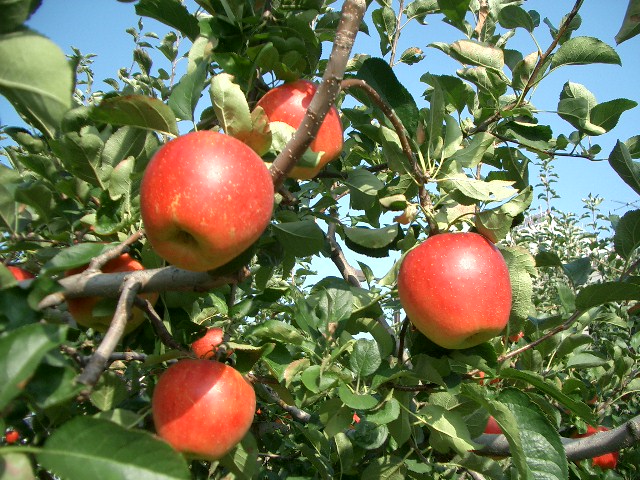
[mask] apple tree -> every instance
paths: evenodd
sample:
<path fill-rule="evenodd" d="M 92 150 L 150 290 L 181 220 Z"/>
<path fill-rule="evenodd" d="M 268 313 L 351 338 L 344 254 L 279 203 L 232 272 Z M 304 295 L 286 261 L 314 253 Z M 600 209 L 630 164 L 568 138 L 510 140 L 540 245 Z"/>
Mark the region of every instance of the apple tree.
<path fill-rule="evenodd" d="M 0 92 L 24 121 L 21 125 L 1 125 L 0 242 L 0 478 L 149 479 L 223 478 L 630 479 L 640 476 L 640 343 L 639 210 L 630 208 L 620 216 L 603 216 L 598 194 L 585 199 L 585 216 L 555 209 L 557 176 L 553 162 L 561 156 L 583 163 L 604 158 L 625 183 L 640 195 L 640 136 L 615 140 L 609 153 L 597 145 L 637 103 L 614 95 L 599 103 L 587 85 L 569 81 L 560 89 L 553 123 L 534 104 L 555 70 L 571 65 L 607 64 L 625 74 L 616 49 L 581 28 L 582 1 L 557 5 L 555 18 L 545 18 L 520 0 L 323 1 L 319 0 L 141 0 L 130 2 L 132 57 L 119 51 L 124 67 L 108 79 L 94 79 L 92 56 L 74 48 L 68 55 L 52 41 L 24 25 L 42 2 L 27 0 L 0 0 Z M 640 1 L 630 0 L 616 42 L 634 41 Z M 449 233 L 454 239 L 475 238 L 493 253 L 482 271 L 475 247 L 442 246 Z M 430 38 L 429 23 L 444 22 L 456 41 Z M 417 252 L 427 239 L 441 239 L 439 253 L 423 261 Z M 421 91 L 409 91 L 396 72 L 408 68 L 422 83 Z M 433 73 L 438 57 L 456 63 L 447 74 Z M 532 38 L 533 52 L 512 47 L 520 37 Z M 356 39 L 365 36 L 376 51 L 358 52 Z M 404 259 L 413 262 L 411 274 L 398 281 Z M 409 24 L 426 38 L 403 36 Z M 498 287 L 495 266 L 506 272 Z M 436 334 L 421 326 L 436 321 Z M 163 36 L 147 29 L 149 23 L 163 30 Z"/>

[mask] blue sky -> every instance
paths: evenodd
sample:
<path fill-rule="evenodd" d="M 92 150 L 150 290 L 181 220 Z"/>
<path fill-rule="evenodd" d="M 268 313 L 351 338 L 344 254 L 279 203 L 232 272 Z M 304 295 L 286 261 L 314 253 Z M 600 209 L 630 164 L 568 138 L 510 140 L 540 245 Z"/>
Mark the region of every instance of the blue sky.
<path fill-rule="evenodd" d="M 73 46 L 85 53 L 96 53 L 94 67 L 97 84 L 94 89 L 111 89 L 99 80 L 115 76 L 119 67 L 131 67 L 132 37 L 124 30 L 137 24 L 133 3 L 122 3 L 115 0 L 44 0 L 41 7 L 28 22 L 29 26 L 52 39 L 69 55 Z M 577 34 L 598 37 L 616 48 L 624 66 L 596 65 L 563 68 L 556 71 L 542 83 L 532 100 L 539 109 L 553 111 L 557 107 L 558 96 L 563 85 L 568 80 L 584 84 L 600 102 L 622 97 L 640 102 L 638 87 L 640 68 L 637 59 L 640 52 L 640 36 L 615 47 L 614 38 L 620 26 L 627 4 L 627 0 L 587 0 L 581 12 L 583 24 Z M 637 201 L 637 196 L 612 170 L 607 163 L 559 157 L 555 163 L 560 180 L 556 188 L 561 197 L 555 206 L 561 210 L 578 212 L 581 207 L 580 199 L 591 193 L 605 198 L 603 213 L 610 212 L 620 214 L 631 208 L 625 204 Z M 420 106 L 427 106 L 420 96 L 426 86 L 418 80 L 424 72 L 453 74 L 460 65 L 447 58 L 445 54 L 426 45 L 436 41 L 451 42 L 462 38 L 462 34 L 434 16 L 427 27 L 414 23 L 403 31 L 399 51 L 411 46 L 420 47 L 427 57 L 417 65 L 396 67 L 396 74 L 412 94 Z M 618 139 L 625 140 L 640 133 L 640 107 L 623 114 L 619 125 L 607 135 L 592 139 L 602 146 L 601 158 L 606 158 Z M 547 16 L 555 26 L 559 25 L 563 14 L 571 9 L 573 1 L 528 0 L 524 5 L 525 9 L 538 11 L 543 19 Z M 375 54 L 378 50 L 378 37 L 373 24 L 369 21 L 370 37 L 359 34 L 354 51 Z M 508 45 L 529 54 L 536 48 L 526 31 L 520 30 Z M 562 133 L 568 135 L 572 130 L 571 126 L 552 113 L 541 116 L 541 122 L 548 122 L 552 127 L 555 135 Z M 8 103 L 0 96 L 0 116 L 3 124 L 18 125 L 19 120 Z M 146 31 L 154 31 L 162 38 L 167 29 L 152 19 L 143 19 Z M 536 32 L 538 42 L 544 50 L 551 38 L 546 27 Z M 161 67 L 160 56 L 153 68 Z M 185 53 L 188 47 L 183 45 L 180 53 Z M 369 9 L 377 7 L 374 2 Z"/>

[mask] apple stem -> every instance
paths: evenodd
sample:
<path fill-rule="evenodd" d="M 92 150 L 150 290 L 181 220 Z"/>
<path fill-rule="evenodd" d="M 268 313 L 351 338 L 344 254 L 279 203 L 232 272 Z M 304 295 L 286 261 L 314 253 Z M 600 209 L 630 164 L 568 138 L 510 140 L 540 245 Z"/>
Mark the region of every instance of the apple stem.
<path fill-rule="evenodd" d="M 84 370 L 77 378 L 77 382 L 86 385 L 90 389 L 94 387 L 109 362 L 109 358 L 124 334 L 127 322 L 131 314 L 135 298 L 142 284 L 134 277 L 126 277 L 122 287 L 122 292 L 119 298 L 112 321 L 100 344 L 91 357 Z"/>
<path fill-rule="evenodd" d="M 298 129 L 282 151 L 276 158 L 270 168 L 275 190 L 279 190 L 287 175 L 304 153 L 317 133 L 324 118 L 331 107 L 340 91 L 340 87 L 355 39 L 367 7 L 365 0 L 345 0 L 342 10 L 340 22 L 337 29 L 332 51 L 323 75 L 323 79 L 316 92 Z"/>

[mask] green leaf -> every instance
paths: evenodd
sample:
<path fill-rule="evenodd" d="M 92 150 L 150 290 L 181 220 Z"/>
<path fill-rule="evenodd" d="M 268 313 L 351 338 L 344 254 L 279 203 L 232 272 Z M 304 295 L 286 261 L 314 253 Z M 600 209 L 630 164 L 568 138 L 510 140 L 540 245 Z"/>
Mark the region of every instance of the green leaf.
<path fill-rule="evenodd" d="M 302 345 L 305 341 L 305 337 L 294 327 L 286 323 L 276 320 L 267 320 L 250 330 L 250 335 L 254 336 L 258 338 L 263 338 L 276 341 L 283 344 Z"/>
<path fill-rule="evenodd" d="M 607 132 L 613 129 L 617 124 L 621 115 L 626 111 L 634 108 L 638 105 L 637 102 L 624 98 L 620 98 L 609 101 L 600 103 L 592 108 L 590 112 L 590 123 L 598 127 Z"/>
<path fill-rule="evenodd" d="M 614 249 L 622 258 L 629 259 L 632 254 L 640 244 L 640 210 L 633 210 L 625 213 L 616 225 L 614 237 Z"/>
<path fill-rule="evenodd" d="M 455 162 L 464 168 L 475 168 L 481 161 L 486 152 L 493 146 L 493 142 L 496 140 L 494 136 L 487 132 L 480 132 L 472 137 L 471 141 L 462 148 L 456 151 L 449 159 Z"/>
<path fill-rule="evenodd" d="M 258 460 L 258 455 L 259 449 L 253 434 L 249 433 L 219 462 L 236 475 L 236 478 L 254 478 L 259 475 L 260 463 Z"/>
<path fill-rule="evenodd" d="M 533 20 L 528 12 L 522 8 L 516 5 L 505 5 L 500 11 L 498 15 L 498 20 L 501 26 L 507 29 L 523 28 L 529 32 L 533 32 L 535 25 Z"/>
<path fill-rule="evenodd" d="M 466 198 L 455 198 L 461 203 L 468 205 L 475 203 L 475 200 L 485 202 L 500 202 L 514 196 L 517 192 L 512 187 L 513 182 L 497 180 L 488 181 L 478 180 L 464 176 L 452 177 L 447 179 L 443 186 L 449 190 L 456 190 Z M 472 201 L 467 200 L 472 198 Z"/>
<path fill-rule="evenodd" d="M 367 209 L 376 201 L 378 192 L 384 187 L 384 183 L 372 173 L 364 169 L 360 168 L 349 171 L 348 177 L 344 182 L 350 189 L 352 206 L 356 209 Z"/>
<path fill-rule="evenodd" d="M 167 103 L 174 113 L 176 117 L 181 120 L 188 120 L 193 121 L 193 115 L 198 102 L 205 85 L 208 67 L 208 63 L 204 61 L 200 61 L 195 68 L 184 75 L 173 89 Z"/>
<path fill-rule="evenodd" d="M 191 478 L 186 462 L 182 456 L 167 444 L 147 432 L 128 430 L 110 421 L 87 417 L 79 416 L 60 427 L 48 438 L 42 451 L 36 455 L 39 463 L 45 468 L 60 477 L 70 480 L 84 480 L 88 478 L 98 478 L 106 480 L 175 480 Z"/>
<path fill-rule="evenodd" d="M 575 286 L 581 285 L 587 282 L 590 274 L 593 270 L 590 259 L 587 256 L 562 265 L 563 270 Z"/>
<path fill-rule="evenodd" d="M 302 382 L 307 389 L 314 393 L 319 393 L 334 387 L 340 383 L 341 379 L 337 372 L 331 370 L 323 371 L 320 365 L 312 365 L 302 372 L 301 377 Z"/>
<path fill-rule="evenodd" d="M 382 361 L 378 347 L 375 341 L 361 338 L 355 343 L 353 351 L 349 359 L 349 363 L 352 370 L 358 377 L 365 377 L 373 374 L 380 366 Z"/>
<path fill-rule="evenodd" d="M 367 255 L 373 257 L 386 257 L 402 234 L 398 224 L 395 224 L 377 229 L 373 229 L 362 227 L 356 227 L 352 228 L 348 227 L 344 227 L 345 239 L 346 245 L 355 252 Z"/>
<path fill-rule="evenodd" d="M 567 362 L 566 366 L 567 368 L 584 369 L 589 368 L 600 367 L 608 364 L 608 361 L 600 356 L 593 353 L 583 352 L 570 356 Z"/>
<path fill-rule="evenodd" d="M 92 391 L 90 397 L 91 403 L 100 410 L 105 411 L 113 409 L 128 398 L 129 394 L 125 380 L 115 373 L 106 371 L 102 374 L 96 386 Z"/>
<path fill-rule="evenodd" d="M 178 30 L 192 41 L 195 41 L 200 32 L 197 18 L 189 13 L 186 7 L 178 0 L 140 0 L 135 7 L 136 14 L 142 16 L 152 18 L 170 27 Z"/>
<path fill-rule="evenodd" d="M 439 450 L 444 450 L 446 446 L 461 454 L 478 447 L 472 440 L 465 420 L 461 413 L 453 410 L 449 410 L 443 406 L 431 404 L 421 408 L 417 413 L 423 418 L 435 438 L 431 438 L 432 445 Z"/>
<path fill-rule="evenodd" d="M 535 267 L 535 261 L 528 250 L 522 247 L 516 246 L 503 249 L 501 251 L 508 266 L 512 290 L 512 297 L 511 318 L 522 320 L 527 319 L 533 305 L 533 278 L 536 274 Z"/>
<path fill-rule="evenodd" d="M 369 394 L 359 394 L 352 392 L 350 388 L 345 384 L 341 384 L 338 390 L 339 397 L 345 405 L 351 408 L 359 410 L 368 410 L 374 408 L 378 403 L 378 399 Z"/>
<path fill-rule="evenodd" d="M 380 95 L 383 101 L 393 109 L 410 135 L 414 135 L 417 129 L 418 121 L 418 108 L 416 103 L 410 93 L 406 88 L 398 79 L 392 69 L 386 61 L 380 58 L 369 58 L 363 62 L 357 73 L 357 78 L 364 80 Z"/>
<path fill-rule="evenodd" d="M 51 142 L 52 148 L 55 153 L 62 161 L 67 170 L 79 178 L 94 186 L 104 189 L 113 167 L 102 162 L 102 152 L 104 145 L 103 141 L 95 129 L 84 129 L 80 133 L 74 132 L 70 132 L 65 134 L 60 138 Z"/>
<path fill-rule="evenodd" d="M 624 19 L 619 31 L 615 37 L 616 43 L 619 44 L 629 39 L 634 37 L 640 33 L 640 23 L 637 18 L 640 14 L 640 0 L 629 0 L 628 6 L 625 15 Z"/>
<path fill-rule="evenodd" d="M 582 310 L 586 310 L 590 308 L 611 302 L 620 302 L 630 300 L 640 300 L 640 284 L 637 280 L 632 283 L 624 282 L 606 282 L 595 284 L 587 285 L 582 288 L 575 299 L 576 307 Z"/>
<path fill-rule="evenodd" d="M 179 136 L 175 115 L 171 108 L 158 99 L 139 95 L 126 95 L 107 98 L 91 110 L 91 116 L 95 121 L 118 125 L 125 125 L 134 126 L 174 136 Z"/>
<path fill-rule="evenodd" d="M 452 57 L 457 60 L 466 65 L 472 65 L 481 67 L 501 73 L 504 66 L 504 53 L 502 49 L 486 45 L 483 45 L 477 42 L 469 40 L 459 40 L 449 45 L 448 53 Z M 430 45 L 439 48 L 437 44 Z"/>
<path fill-rule="evenodd" d="M 367 420 L 373 423 L 380 424 L 387 424 L 395 420 L 399 417 L 401 409 L 400 408 L 400 404 L 397 399 L 392 398 L 388 401 L 383 403 L 383 407 L 376 410 L 367 414 Z"/>
<path fill-rule="evenodd" d="M 628 148 L 625 144 L 620 141 L 618 141 L 608 157 L 608 161 L 611 166 L 622 179 L 628 185 L 638 194 L 640 195 L 640 167 L 637 162 L 633 161 Z"/>
<path fill-rule="evenodd" d="M 74 268 L 86 265 L 95 257 L 99 255 L 112 246 L 107 244 L 97 243 L 81 243 L 61 250 L 43 266 L 43 270 L 49 273 L 55 273 Z"/>
<path fill-rule="evenodd" d="M 18 29 L 40 6 L 43 0 L 0 0 L 0 9 L 3 13 L 2 17 L 0 17 L 0 33 L 8 33 Z"/>
<path fill-rule="evenodd" d="M 224 72 L 213 77 L 211 81 L 210 95 L 213 107 L 221 126 L 226 133 L 234 137 L 239 137 L 251 131 L 252 127 L 251 117 L 248 104 L 243 92 L 240 88 L 233 80 L 232 76 Z"/>
<path fill-rule="evenodd" d="M 273 230 L 278 240 L 282 243 L 286 250 L 290 252 L 297 257 L 306 257 L 317 253 L 323 248 L 325 240 L 324 233 L 314 221 L 307 220 L 302 221 L 273 224 Z"/>
<path fill-rule="evenodd" d="M 54 138 L 64 115 L 72 107 L 73 77 L 74 73 L 63 52 L 50 40 L 28 29 L 0 36 L 0 92 L 27 121 L 49 138 Z"/>
<path fill-rule="evenodd" d="M 526 456 L 526 461 L 533 478 L 539 480 L 563 480 L 568 478 L 568 463 L 560 435 L 537 405 L 529 398 L 527 394 L 513 388 L 509 388 L 500 393 L 498 400 L 504 403 L 515 417 L 519 429 L 523 450 Z"/>
<path fill-rule="evenodd" d="M 592 423 L 596 420 L 591 410 L 587 405 L 568 396 L 561 391 L 556 384 L 551 381 L 546 379 L 537 373 L 527 371 L 517 370 L 513 368 L 505 368 L 500 370 L 500 377 L 523 381 L 553 398 L 557 401 L 571 410 L 576 415 L 577 415 L 587 422 Z"/>
<path fill-rule="evenodd" d="M 67 328 L 62 326 L 46 324 L 31 324 L 16 329 L 1 337 L 0 338 L 0 363 L 3 367 L 0 371 L 0 410 L 4 409 L 12 399 L 19 395 L 47 352 L 59 346 L 65 339 Z"/>
<path fill-rule="evenodd" d="M 442 14 L 455 25 L 457 25 L 463 22 L 468 11 L 469 10 L 470 0 L 439 0 L 437 2 Z"/>
<path fill-rule="evenodd" d="M 597 38 L 581 36 L 569 39 L 559 48 L 552 58 L 551 65 L 551 70 L 564 65 L 580 65 L 597 63 L 621 65 L 621 59 L 613 48 Z"/>

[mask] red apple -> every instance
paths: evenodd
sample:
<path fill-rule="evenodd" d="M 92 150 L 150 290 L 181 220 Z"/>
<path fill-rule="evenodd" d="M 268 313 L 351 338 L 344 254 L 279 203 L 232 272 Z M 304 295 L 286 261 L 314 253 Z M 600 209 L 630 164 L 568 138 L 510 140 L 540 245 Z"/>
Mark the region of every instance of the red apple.
<path fill-rule="evenodd" d="M 85 297 L 81 298 L 73 298 L 67 299 L 68 310 L 78 324 L 87 328 L 91 328 L 104 333 L 108 328 L 113 318 L 113 314 L 101 316 L 93 316 L 93 310 L 96 305 L 101 299 L 98 297 Z M 144 266 L 134 259 L 128 254 L 125 253 L 119 257 L 108 262 L 100 269 L 104 273 L 114 273 L 143 270 Z M 144 322 L 145 317 L 142 310 L 134 308 L 131 317 L 128 322 L 124 333 L 130 333 Z M 158 293 L 154 292 L 141 294 L 140 296 L 147 299 L 153 304 L 158 300 Z M 88 266 L 84 266 L 67 271 L 66 276 L 77 274 L 85 270 Z"/>
<path fill-rule="evenodd" d="M 214 327 L 208 329 L 204 336 L 193 342 L 191 346 L 191 349 L 198 358 L 209 359 L 215 355 L 218 349 L 217 347 L 223 343 L 224 339 L 224 331 L 220 328 Z"/>
<path fill-rule="evenodd" d="M 619 456 L 619 452 L 610 452 L 605 454 L 592 458 L 592 464 L 599 467 L 603 469 L 615 469 Z M 603 426 L 595 427 L 591 426 L 587 426 L 587 430 L 586 433 L 573 435 L 573 438 L 580 438 L 587 437 L 602 431 L 608 431 L 609 429 Z"/>
<path fill-rule="evenodd" d="M 497 422 L 493 416 L 490 416 L 484 431 L 485 434 L 501 434 L 503 433 L 500 427 Z"/>
<path fill-rule="evenodd" d="M 270 173 L 261 158 L 245 144 L 230 136 L 210 131 L 200 131 L 187 134 L 170 141 L 158 150 L 146 168 L 141 184 L 140 199 L 141 213 L 147 237 L 155 251 L 166 260 L 178 267 L 194 271 L 212 270 L 227 263 L 243 252 L 258 239 L 270 222 L 274 200 L 274 189 Z"/>
<path fill-rule="evenodd" d="M 7 444 L 13 444 L 18 442 L 20 438 L 20 435 L 18 431 L 14 430 L 7 430 L 5 433 L 5 440 Z"/>
<path fill-rule="evenodd" d="M 512 335 L 511 334 L 508 338 L 510 342 L 515 343 L 519 341 L 520 339 L 524 337 L 524 333 L 525 332 L 521 331 L 516 334 Z"/>
<path fill-rule="evenodd" d="M 35 278 L 35 276 L 29 272 L 21 268 L 16 266 L 9 265 L 5 267 L 11 272 L 14 277 L 16 281 L 20 282 L 21 281 Z"/>
<path fill-rule="evenodd" d="M 211 460 L 220 459 L 242 440 L 252 424 L 256 407 L 256 399 L 254 390 L 238 371 L 223 363 L 201 359 L 185 359 L 169 367 L 160 377 L 153 393 L 152 402 L 153 419 L 157 433 L 175 449 L 196 458 Z"/>
<path fill-rule="evenodd" d="M 402 262 L 398 277 L 398 291 L 401 304 L 414 326 L 433 342 L 445 348 L 460 349 L 472 347 L 493 338 L 503 330 L 509 319 L 512 297 L 508 267 L 500 252 L 488 239 L 476 233 L 443 233 L 432 236 L 408 253 Z"/>
<path fill-rule="evenodd" d="M 318 87 L 313 83 L 302 79 L 290 83 L 286 83 L 269 91 L 258 101 L 257 106 L 263 108 L 270 122 L 283 122 L 297 129 L 300 125 Z M 314 167 L 300 166 L 294 167 L 288 176 L 292 178 L 303 179 L 313 178 L 326 164 L 339 156 L 343 147 L 343 132 L 342 125 L 337 108 L 333 105 L 329 110 L 309 148 L 314 152 L 318 153 L 323 152 L 318 165 Z"/>

